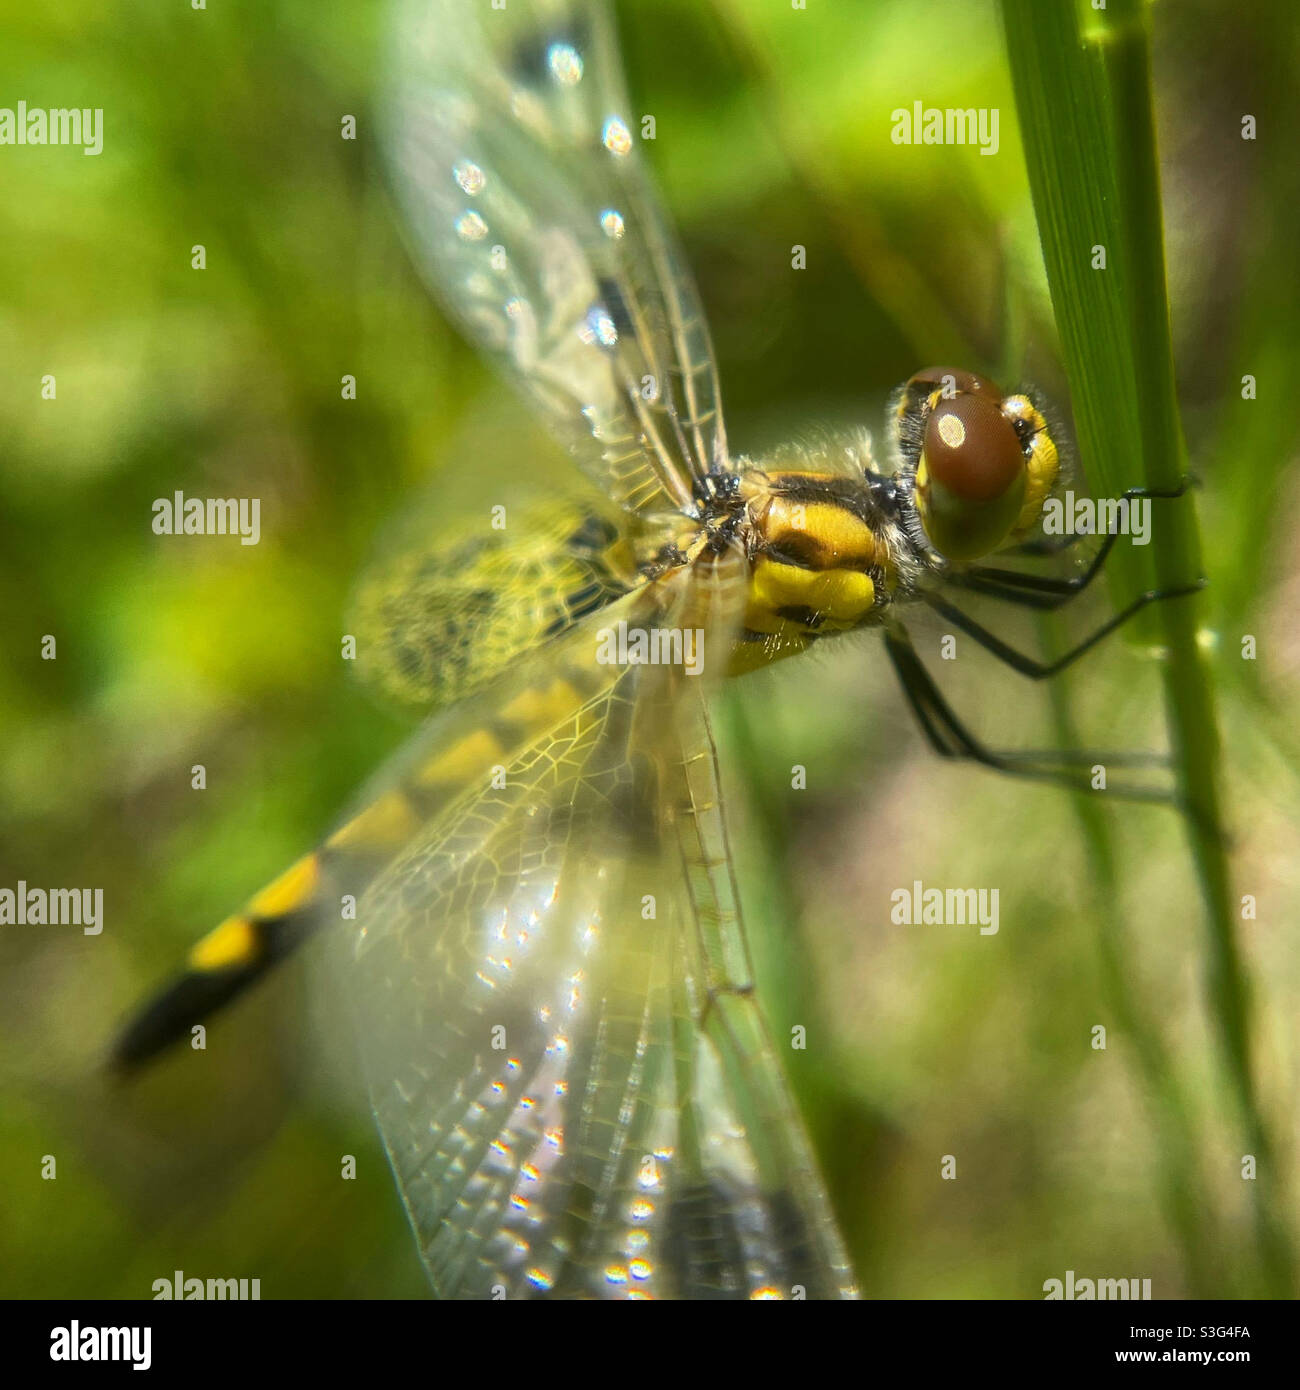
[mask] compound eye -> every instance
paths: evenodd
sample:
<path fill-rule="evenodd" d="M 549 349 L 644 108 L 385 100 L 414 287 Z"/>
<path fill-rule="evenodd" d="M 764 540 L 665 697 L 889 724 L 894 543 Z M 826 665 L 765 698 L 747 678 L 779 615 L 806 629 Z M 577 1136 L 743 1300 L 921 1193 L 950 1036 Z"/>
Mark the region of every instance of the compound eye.
<path fill-rule="evenodd" d="M 924 369 L 914 374 L 908 382 L 908 389 L 919 387 L 932 389 L 949 386 L 953 394 L 949 399 L 955 399 L 958 394 L 975 393 L 987 395 L 995 402 L 1001 399 L 1001 390 L 988 378 L 960 368 L 937 366 Z"/>
<path fill-rule="evenodd" d="M 987 396 L 970 394 L 939 402 L 927 419 L 923 453 L 928 461 L 931 480 L 947 489 L 955 498 L 982 504 L 1003 495 L 1018 477 L 1023 467 L 1022 451 L 1013 426 Z"/>
<path fill-rule="evenodd" d="M 1000 401 L 983 392 L 963 394 L 936 403 L 927 420 L 917 476 L 917 503 L 926 532 L 938 551 L 955 560 L 971 559 L 995 549 L 1006 537 L 1017 520 L 1025 488 L 1025 465 L 1022 447 L 1011 422 L 1001 413 Z"/>

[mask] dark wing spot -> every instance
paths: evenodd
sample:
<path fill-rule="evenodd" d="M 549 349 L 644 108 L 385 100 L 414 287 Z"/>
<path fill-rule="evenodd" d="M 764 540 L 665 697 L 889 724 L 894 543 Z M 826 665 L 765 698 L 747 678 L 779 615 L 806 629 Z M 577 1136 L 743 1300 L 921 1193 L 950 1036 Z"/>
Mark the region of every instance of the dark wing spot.
<path fill-rule="evenodd" d="M 593 606 L 597 606 L 605 589 L 598 579 L 591 579 L 588 583 L 570 591 L 566 596 L 566 603 L 570 612 L 577 616 L 580 612 L 591 611 Z"/>
<path fill-rule="evenodd" d="M 719 1183 L 689 1187 L 672 1200 L 667 1212 L 664 1235 L 665 1261 L 672 1273 L 676 1295 L 704 1299 L 742 1298 L 745 1292 L 738 1284 L 736 1272 L 744 1268 L 743 1249 L 732 1212 L 735 1205 Z"/>
<path fill-rule="evenodd" d="M 616 540 L 619 531 L 608 519 L 593 514 L 586 517 L 567 539 L 565 545 L 569 550 L 581 553 L 598 553 L 606 548 Z"/>
<path fill-rule="evenodd" d="M 393 652 L 395 664 L 400 674 L 408 678 L 414 678 L 423 670 L 422 653 L 407 643 L 399 642 L 394 645 Z"/>
<path fill-rule="evenodd" d="M 601 303 L 615 326 L 621 341 L 626 341 L 634 336 L 634 326 L 628 310 L 626 301 L 617 281 L 603 276 L 598 282 Z"/>

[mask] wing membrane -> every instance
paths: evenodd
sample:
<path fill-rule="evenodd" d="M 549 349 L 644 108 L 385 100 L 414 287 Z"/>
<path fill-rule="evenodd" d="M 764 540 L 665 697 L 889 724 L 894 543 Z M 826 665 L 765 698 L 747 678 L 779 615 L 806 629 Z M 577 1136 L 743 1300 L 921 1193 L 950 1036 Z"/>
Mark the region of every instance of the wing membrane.
<path fill-rule="evenodd" d="M 420 265 L 432 287 L 465 331 L 523 390 L 587 473 L 622 506 L 634 511 L 693 510 L 693 481 L 728 459 L 717 380 L 705 321 L 687 269 L 661 216 L 640 156 L 606 5 L 564 0 L 495 9 L 471 0 L 405 0 L 399 7 L 385 143 Z"/>
<path fill-rule="evenodd" d="M 363 897 L 352 967 L 375 1110 L 432 1282 L 442 1296 L 695 1297 L 788 1296 L 797 1286 L 818 1297 L 851 1293 L 846 1262 L 753 995 L 726 845 L 701 682 L 672 667 L 591 665 L 601 614 L 563 637 L 549 659 L 583 695 L 580 707 L 539 733 L 494 780 L 447 806 L 398 854 Z M 707 597 L 684 571 L 666 597 L 661 583 L 618 602 L 610 613 L 639 622 L 705 621 L 706 642 L 727 643 L 736 608 L 734 585 Z"/>
<path fill-rule="evenodd" d="M 483 509 L 479 526 L 449 526 L 440 494 L 404 519 L 400 538 L 388 537 L 355 590 L 348 619 L 349 629 L 358 634 L 358 675 L 389 701 L 425 711 L 448 706 L 473 694 L 512 663 L 639 584 L 634 545 L 622 524 L 630 519 L 601 499 L 578 496 L 529 497 L 526 492 L 510 506 L 508 528 L 493 530 Z"/>

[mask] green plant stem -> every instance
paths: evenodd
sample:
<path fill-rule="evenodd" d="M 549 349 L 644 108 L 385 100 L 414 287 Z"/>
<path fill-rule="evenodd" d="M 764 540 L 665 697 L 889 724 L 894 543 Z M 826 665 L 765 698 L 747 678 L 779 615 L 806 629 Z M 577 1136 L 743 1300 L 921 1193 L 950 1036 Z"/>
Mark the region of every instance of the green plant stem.
<path fill-rule="evenodd" d="M 1171 736 L 1190 838 L 1206 909 L 1207 985 L 1220 1045 L 1259 1175 L 1252 1187 L 1257 1234 L 1269 1287 L 1280 1296 L 1291 1292 L 1291 1260 L 1285 1235 L 1276 1217 L 1278 1189 L 1274 1146 L 1259 1103 L 1252 1064 L 1252 1034 L 1249 990 L 1238 941 L 1222 819 L 1219 778 L 1220 744 L 1214 691 L 1199 641 L 1198 602 L 1184 601 L 1161 605 L 1166 648 L 1164 678 Z M 1147 12 L 1138 0 L 1113 0 L 1100 38 L 1116 129 L 1126 137 L 1116 141 L 1122 243 L 1130 257 L 1131 330 L 1142 383 L 1142 452 L 1147 486 L 1164 489 L 1174 486 L 1185 471 L 1186 455 L 1178 408 L 1166 286 L 1159 170 L 1153 109 Z M 1201 547 L 1195 507 L 1175 506 L 1165 513 L 1162 541 L 1154 556 L 1158 584 L 1170 588 L 1201 575 Z"/>
<path fill-rule="evenodd" d="M 1085 42 L 1073 0 L 1044 5 L 1025 0 L 1003 0 L 1004 25 L 1045 260 L 1072 388 L 1080 448 L 1101 487 L 1115 494 L 1134 481 L 1165 490 L 1185 473 L 1185 449 L 1178 408 L 1169 321 L 1146 11 L 1140 0 L 1113 0 L 1105 11 L 1090 12 L 1094 27 Z M 1249 996 L 1234 921 L 1219 790 L 1220 744 L 1213 691 L 1199 643 L 1198 600 L 1182 599 L 1159 605 L 1167 656 L 1163 671 L 1174 764 L 1204 904 L 1207 993 L 1216 1036 L 1248 1147 L 1259 1167 L 1251 1189 L 1262 1288 L 1283 1297 L 1292 1289 L 1292 1260 L 1285 1232 L 1278 1219 L 1280 1189 L 1274 1147 L 1260 1107 L 1254 1079 Z M 1202 573 L 1195 505 L 1190 496 L 1160 509 L 1154 552 L 1155 576 L 1161 588 L 1186 584 Z M 1143 470 L 1118 470 L 1117 439 L 1140 443 Z M 1106 248 L 1106 271 L 1091 268 L 1089 246 Z"/>

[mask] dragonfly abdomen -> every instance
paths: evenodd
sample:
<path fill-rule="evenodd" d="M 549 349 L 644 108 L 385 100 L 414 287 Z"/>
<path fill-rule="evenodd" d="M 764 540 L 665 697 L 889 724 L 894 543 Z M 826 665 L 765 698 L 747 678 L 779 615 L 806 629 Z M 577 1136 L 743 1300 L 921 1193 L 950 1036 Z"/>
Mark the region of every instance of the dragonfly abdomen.
<path fill-rule="evenodd" d="M 200 940 L 189 953 L 185 969 L 140 1010 L 117 1039 L 112 1056 L 113 1065 L 128 1070 L 147 1062 L 244 992 L 318 930 L 343 920 L 376 875 L 419 831 L 463 795 L 476 797 L 546 731 L 567 722 L 617 674 L 581 660 L 558 662 L 532 679 L 516 680 L 500 699 L 481 702 L 477 713 L 459 710 L 429 725 L 426 736 L 398 779 L 370 798 L 315 850 L 303 857 Z"/>
<path fill-rule="evenodd" d="M 299 945 L 316 927 L 314 908 L 320 894 L 322 862 L 319 853 L 306 855 L 250 900 L 242 912 L 228 918 L 199 941 L 190 951 L 185 970 L 141 1009 L 117 1039 L 112 1054 L 113 1065 L 127 1070 L 146 1062 L 239 995 Z"/>

